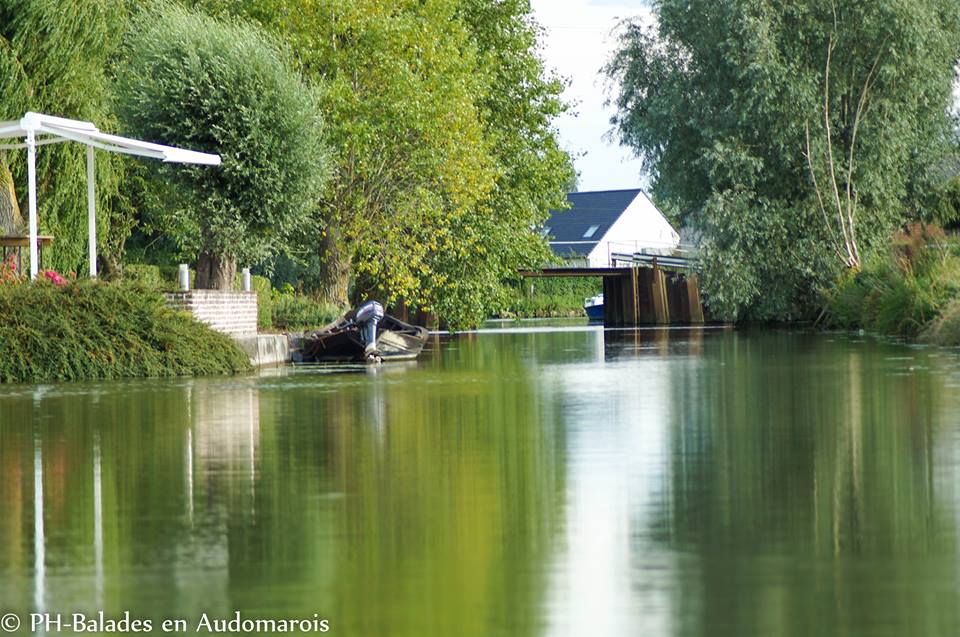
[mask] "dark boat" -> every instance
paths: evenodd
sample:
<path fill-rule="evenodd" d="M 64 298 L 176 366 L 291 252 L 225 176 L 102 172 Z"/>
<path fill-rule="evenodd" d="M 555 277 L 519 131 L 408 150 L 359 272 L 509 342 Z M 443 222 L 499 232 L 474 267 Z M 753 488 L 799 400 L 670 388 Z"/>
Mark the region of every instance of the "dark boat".
<path fill-rule="evenodd" d="M 407 324 L 394 317 L 385 314 L 382 305 L 375 301 L 370 301 L 345 314 L 335 322 L 319 330 L 304 335 L 302 358 L 304 362 L 377 362 L 415 359 L 423 349 L 429 332 L 424 328 Z"/>

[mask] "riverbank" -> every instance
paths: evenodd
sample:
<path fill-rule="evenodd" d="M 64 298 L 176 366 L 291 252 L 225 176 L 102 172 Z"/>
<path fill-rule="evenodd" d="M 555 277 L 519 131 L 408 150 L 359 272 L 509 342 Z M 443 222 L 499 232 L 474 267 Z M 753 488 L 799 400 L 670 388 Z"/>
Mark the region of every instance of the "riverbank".
<path fill-rule="evenodd" d="M 103 379 L 239 374 L 253 369 L 247 356 L 234 341 L 197 321 L 187 314 L 169 309 L 159 294 L 135 284 L 92 281 L 67 281 L 58 284 L 50 281 L 33 283 L 21 282 L 0 285 L 0 383 L 69 381 Z"/>
<path fill-rule="evenodd" d="M 960 244 L 935 226 L 914 224 L 894 236 L 889 250 L 875 255 L 867 261 L 859 272 L 847 274 L 826 293 L 824 321 L 827 326 L 839 329 L 862 329 L 872 333 L 895 336 L 948 346 L 960 346 Z"/>
<path fill-rule="evenodd" d="M 591 278 L 566 278 L 527 280 L 510 288 L 510 292 L 494 314 L 494 318 L 507 319 L 548 318 L 577 318 L 586 317 L 584 306 L 585 300 L 603 292 L 602 280 L 596 276 Z"/>

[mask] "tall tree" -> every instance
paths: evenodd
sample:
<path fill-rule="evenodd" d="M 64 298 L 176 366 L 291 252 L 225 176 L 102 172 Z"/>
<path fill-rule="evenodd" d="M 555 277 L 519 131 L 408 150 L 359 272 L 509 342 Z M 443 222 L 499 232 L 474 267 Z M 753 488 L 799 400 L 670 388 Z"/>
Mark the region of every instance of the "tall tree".
<path fill-rule="evenodd" d="M 561 98 L 564 83 L 545 68 L 539 53 L 540 27 L 534 22 L 529 0 L 460 0 L 460 12 L 477 52 L 477 70 L 484 82 L 476 99 L 484 135 L 495 170 L 495 188 L 477 204 L 474 224 L 469 228 L 476 246 L 459 256 L 462 273 L 452 284 L 473 290 L 474 294 L 458 294 L 443 298 L 460 304 L 472 299 L 479 304 L 500 295 L 503 281 L 516 276 L 517 268 L 537 268 L 551 257 L 542 236 L 530 230 L 541 226 L 551 210 L 567 207 L 566 192 L 576 179 L 569 153 L 560 148 L 553 120 L 568 108 Z M 476 307 L 472 315 L 480 315 L 488 307 Z M 449 314 L 456 309 L 451 307 L 440 313 Z"/>
<path fill-rule="evenodd" d="M 703 233 L 703 277 L 711 307 L 727 317 L 788 318 L 802 314 L 818 303 L 818 292 L 842 268 L 858 268 L 864 255 L 883 243 L 900 220 L 918 208 L 931 168 L 941 161 L 952 130 L 948 110 L 960 42 L 960 7 L 951 0 L 857 2 L 853 0 L 733 0 L 721 3 L 698 0 L 656 0 L 654 27 L 635 21 L 626 23 L 618 51 L 606 70 L 618 85 L 615 97 L 618 112 L 613 122 L 622 140 L 644 158 L 658 197 Z"/>
<path fill-rule="evenodd" d="M 324 112 L 329 114 L 330 134 L 338 175 L 318 211 L 325 230 L 318 240 L 304 242 L 319 258 L 317 285 L 320 297 L 339 303 L 345 302 L 351 279 L 358 293 L 375 290 L 392 300 L 400 298 L 423 309 L 435 311 L 454 326 L 480 320 L 499 291 L 504 276 L 545 256 L 545 245 L 531 230 L 550 207 L 562 206 L 564 186 L 572 173 L 568 156 L 559 150 L 550 121 L 563 108 L 559 101 L 560 83 L 547 77 L 536 53 L 536 33 L 526 1 L 493 3 L 470 0 L 359 0 L 347 3 L 338 0 L 246 2 L 199 0 L 199 4 L 215 11 L 240 12 L 269 26 L 293 44 L 307 78 L 324 85 Z"/>
<path fill-rule="evenodd" d="M 220 154 L 224 162 L 217 168 L 152 165 L 164 193 L 162 216 L 183 251 L 197 257 L 197 287 L 231 289 L 238 259 L 251 264 L 263 259 L 308 222 L 329 172 L 328 154 L 323 143 L 318 95 L 301 81 L 285 51 L 257 27 L 235 21 L 222 21 L 172 5 L 160 4 L 141 13 L 134 19 L 125 48 L 124 63 L 119 69 L 118 107 L 123 123 L 130 131 L 156 141 Z"/>
<path fill-rule="evenodd" d="M 307 243 L 319 256 L 318 296 L 338 304 L 346 303 L 351 275 L 356 275 L 360 288 L 381 289 L 390 297 L 429 307 L 429 291 L 443 285 L 450 275 L 432 268 L 431 256 L 462 248 L 457 236 L 475 202 L 493 187 L 493 174 L 473 98 L 478 90 L 473 53 L 469 50 L 466 31 L 456 18 L 453 0 L 362 0 L 346 3 L 335 0 L 320 0 L 306 5 L 290 0 L 274 0 L 274 11 L 268 17 L 262 5 L 253 10 L 290 41 L 299 54 L 306 76 L 324 84 L 324 112 L 328 114 L 338 176 L 317 210 L 325 228 L 318 241 Z"/>

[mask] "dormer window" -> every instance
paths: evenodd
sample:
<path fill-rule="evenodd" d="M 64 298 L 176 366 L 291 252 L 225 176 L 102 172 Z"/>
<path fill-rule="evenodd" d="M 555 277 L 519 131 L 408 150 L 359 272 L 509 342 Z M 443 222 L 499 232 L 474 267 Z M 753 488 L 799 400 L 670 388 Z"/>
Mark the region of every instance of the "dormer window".
<path fill-rule="evenodd" d="M 598 225 L 591 225 L 584 234 L 583 238 L 587 239 L 593 237 L 595 233 L 599 230 L 600 226 Z"/>
<path fill-rule="evenodd" d="M 544 226 L 541 231 L 541 236 L 545 238 L 550 236 L 551 227 L 549 226 Z"/>

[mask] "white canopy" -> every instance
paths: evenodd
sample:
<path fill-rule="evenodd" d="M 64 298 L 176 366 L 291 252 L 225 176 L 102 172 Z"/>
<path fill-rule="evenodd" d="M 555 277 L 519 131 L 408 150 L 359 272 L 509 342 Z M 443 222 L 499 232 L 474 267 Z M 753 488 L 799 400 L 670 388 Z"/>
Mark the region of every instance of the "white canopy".
<path fill-rule="evenodd" d="M 204 153 L 121 137 L 100 132 L 93 123 L 27 112 L 22 119 L 0 122 L 0 140 L 24 138 L 24 141 L 0 143 L 0 150 L 27 148 L 30 258 L 31 278 L 36 278 L 39 269 L 38 256 L 38 231 L 36 197 L 36 146 L 72 141 L 87 145 L 88 221 L 89 263 L 91 277 L 96 277 L 96 237 L 94 161 L 95 149 L 156 159 L 169 163 L 219 165 L 221 161 L 220 155 Z"/>

